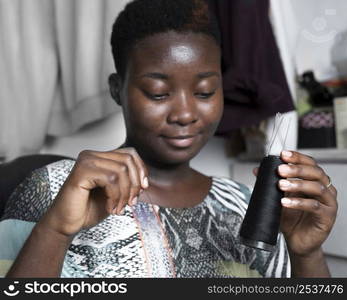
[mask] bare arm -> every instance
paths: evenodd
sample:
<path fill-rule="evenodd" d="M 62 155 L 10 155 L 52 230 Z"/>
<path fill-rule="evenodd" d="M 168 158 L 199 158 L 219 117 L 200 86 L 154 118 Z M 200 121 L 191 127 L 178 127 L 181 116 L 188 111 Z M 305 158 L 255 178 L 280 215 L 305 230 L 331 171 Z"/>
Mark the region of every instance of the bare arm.
<path fill-rule="evenodd" d="M 292 277 L 300 278 L 309 277 L 307 278 L 327 277 L 331 277 L 331 275 L 325 260 L 324 255 L 322 249 L 320 249 L 314 253 L 309 256 L 300 257 L 290 253 L 289 252 L 290 256 L 292 269 L 291 273 Z"/>

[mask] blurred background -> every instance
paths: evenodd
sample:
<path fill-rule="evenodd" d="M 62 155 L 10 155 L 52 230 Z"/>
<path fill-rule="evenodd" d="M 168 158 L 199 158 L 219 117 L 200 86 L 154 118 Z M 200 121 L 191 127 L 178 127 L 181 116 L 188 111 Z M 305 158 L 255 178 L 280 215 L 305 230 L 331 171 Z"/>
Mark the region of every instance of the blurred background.
<path fill-rule="evenodd" d="M 215 136 L 192 162 L 193 166 L 205 174 L 230 177 L 253 188 L 255 179 L 251 171 L 265 154 L 273 128 L 275 113 L 282 112 L 286 125 L 290 124 L 288 133 L 284 125 L 278 134 L 281 138 L 275 141 L 279 149 L 296 149 L 314 157 L 330 176 L 338 190 L 339 211 L 335 227 L 323 246 L 333 277 L 347 277 L 347 44 L 347 2 L 343 0 L 207 0 L 216 15 L 222 32 L 225 105 L 225 113 Z M 107 82 L 108 75 L 115 71 L 109 42 L 112 25 L 116 16 L 128 1 L 124 0 L 0 0 L 0 167 L 17 158 L 34 154 L 53 154 L 74 158 L 84 149 L 103 151 L 117 148 L 125 140 L 125 130 L 121 110 L 110 98 Z"/>

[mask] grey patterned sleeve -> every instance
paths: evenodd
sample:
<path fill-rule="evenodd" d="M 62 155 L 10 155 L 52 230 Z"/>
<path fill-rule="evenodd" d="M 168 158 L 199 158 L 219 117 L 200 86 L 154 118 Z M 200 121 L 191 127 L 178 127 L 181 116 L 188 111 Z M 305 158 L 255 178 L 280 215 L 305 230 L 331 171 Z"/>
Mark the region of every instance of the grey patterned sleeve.
<path fill-rule="evenodd" d="M 25 221 L 36 222 L 40 219 L 52 202 L 48 172 L 47 167 L 43 167 L 30 173 L 11 195 L 6 204 L 4 214 L 1 220 L 10 219 L 16 219 Z"/>
<path fill-rule="evenodd" d="M 278 278 L 282 277 L 286 278 L 291 276 L 291 268 L 289 256 L 285 240 L 283 234 L 279 233 L 276 247 L 275 249 L 268 258 L 264 266 L 265 268 L 265 277 Z"/>

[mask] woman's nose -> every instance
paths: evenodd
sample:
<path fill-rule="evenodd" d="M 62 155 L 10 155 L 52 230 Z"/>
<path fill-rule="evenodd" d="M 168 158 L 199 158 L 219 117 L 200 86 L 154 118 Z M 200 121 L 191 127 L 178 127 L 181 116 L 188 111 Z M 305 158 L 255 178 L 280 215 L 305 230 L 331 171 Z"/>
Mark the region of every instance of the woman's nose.
<path fill-rule="evenodd" d="M 168 123 L 176 123 L 182 126 L 185 126 L 196 122 L 198 118 L 197 108 L 197 104 L 193 96 L 189 97 L 186 93 L 181 93 L 179 96 L 175 97 L 174 101 L 172 103 L 170 112 L 168 116 Z"/>

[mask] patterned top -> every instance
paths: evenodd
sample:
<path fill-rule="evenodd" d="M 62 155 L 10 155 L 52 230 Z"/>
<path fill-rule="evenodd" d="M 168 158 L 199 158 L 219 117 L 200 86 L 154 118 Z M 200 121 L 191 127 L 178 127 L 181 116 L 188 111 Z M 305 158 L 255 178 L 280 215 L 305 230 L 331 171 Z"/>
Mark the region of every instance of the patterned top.
<path fill-rule="evenodd" d="M 208 194 L 202 202 L 191 208 L 166 208 L 142 202 L 133 207 L 126 206 L 124 216 L 111 215 L 94 227 L 79 232 L 74 238 L 66 254 L 61 277 L 230 277 L 290 277 L 290 263 L 284 237 L 279 233 L 277 244 L 273 251 L 269 252 L 244 246 L 240 243 L 239 232 L 250 196 L 248 188 L 227 178 L 212 177 L 212 185 Z M 23 183 L 19 185 L 9 200 L 2 220 L 9 219 L 37 222 L 52 202 L 76 162 L 72 160 L 63 160 L 46 166 L 33 172 Z"/>

